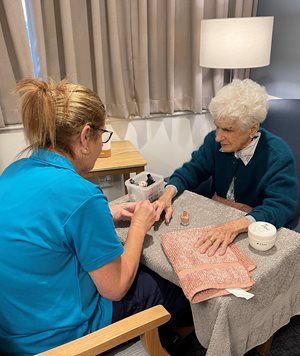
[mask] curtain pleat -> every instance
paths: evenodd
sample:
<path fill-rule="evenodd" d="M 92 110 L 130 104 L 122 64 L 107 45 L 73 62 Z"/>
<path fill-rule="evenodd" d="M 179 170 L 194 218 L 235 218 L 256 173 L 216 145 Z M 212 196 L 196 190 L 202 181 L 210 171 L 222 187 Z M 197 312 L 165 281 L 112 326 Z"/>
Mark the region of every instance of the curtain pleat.
<path fill-rule="evenodd" d="M 126 118 L 135 117 L 148 117 L 154 113 L 172 114 L 176 111 L 186 111 L 199 112 L 206 108 L 212 97 L 224 84 L 224 71 L 199 67 L 200 27 L 202 18 L 225 18 L 231 16 L 252 16 L 256 14 L 257 0 L 115 0 L 26 0 L 29 28 L 35 69 L 39 77 L 59 80 L 65 78 L 73 82 L 81 83 L 96 91 L 104 102 L 109 116 Z M 0 89 L 0 106 L 2 113 L 0 117 L 0 125 L 19 120 L 16 109 L 15 99 L 6 88 L 15 86 L 15 80 L 25 76 L 33 75 L 21 4 L 19 0 L 0 0 L 0 9 L 1 29 L 0 35 L 1 55 L 1 71 L 6 73 L 6 87 Z M 238 70 L 237 76 L 243 77 L 249 73 Z"/>
<path fill-rule="evenodd" d="M 36 35 L 36 44 L 35 49 L 38 55 L 40 76 L 61 79 L 65 76 L 68 80 L 84 84 L 96 91 L 105 103 L 109 115 L 117 117 L 148 117 L 153 113 L 166 113 L 171 114 L 178 110 L 202 111 L 202 78 L 199 57 L 200 20 L 203 16 L 204 0 L 183 1 L 179 0 L 60 0 L 56 1 L 28 0 L 27 5 Z"/>
<path fill-rule="evenodd" d="M 28 41 L 26 33 L 26 26 L 21 1 L 15 0 L 0 0 L 0 74 L 1 78 L 0 95 L 0 127 L 11 124 L 15 124 L 20 122 L 20 118 L 17 107 L 18 107 L 17 96 L 13 94 L 15 88 L 16 82 L 22 78 L 33 76 L 33 68 Z"/>
<path fill-rule="evenodd" d="M 130 10 L 131 8 L 130 16 L 132 55 L 133 92 L 133 101 L 136 97 L 136 109 L 134 115 L 139 115 L 142 117 L 146 117 L 150 115 L 151 110 L 150 106 L 149 65 L 149 60 L 148 43 L 149 39 L 148 30 L 148 17 L 147 15 L 148 11 L 147 0 L 139 1 L 140 0 L 135 0 L 131 2 Z"/>

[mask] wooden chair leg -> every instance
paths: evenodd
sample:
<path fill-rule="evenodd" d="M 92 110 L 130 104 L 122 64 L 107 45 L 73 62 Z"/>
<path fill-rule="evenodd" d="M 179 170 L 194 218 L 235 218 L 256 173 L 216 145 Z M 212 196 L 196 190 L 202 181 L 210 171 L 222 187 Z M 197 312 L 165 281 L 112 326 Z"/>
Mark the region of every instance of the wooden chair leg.
<path fill-rule="evenodd" d="M 258 352 L 260 356 L 268 356 L 270 353 L 273 337 L 272 335 L 266 342 L 256 347 L 256 351 Z"/>
<path fill-rule="evenodd" d="M 165 349 L 161 345 L 157 328 L 150 330 L 140 336 L 143 345 L 146 350 L 150 355 L 151 356 L 169 356 L 169 355 Z"/>

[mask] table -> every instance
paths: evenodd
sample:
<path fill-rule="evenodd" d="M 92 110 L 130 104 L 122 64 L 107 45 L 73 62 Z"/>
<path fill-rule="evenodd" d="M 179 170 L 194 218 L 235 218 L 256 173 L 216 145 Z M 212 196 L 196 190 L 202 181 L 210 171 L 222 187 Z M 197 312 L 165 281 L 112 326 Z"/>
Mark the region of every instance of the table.
<path fill-rule="evenodd" d="M 111 175 L 119 174 L 124 176 L 124 182 L 129 179 L 130 173 L 135 173 L 137 174 L 145 170 L 145 167 L 148 163 L 140 153 L 130 141 L 111 141 L 111 151 L 112 153 L 110 157 L 102 158 L 97 159 L 93 168 L 91 171 L 83 176 L 88 179 L 90 178 L 101 177 Z"/>
<path fill-rule="evenodd" d="M 231 295 L 216 298 L 196 304 L 192 304 L 192 309 L 196 333 L 200 342 L 207 350 L 207 356 L 240 356 L 252 348 L 265 342 L 280 328 L 289 322 L 291 317 L 300 313 L 300 234 L 287 229 L 283 228 L 278 231 L 278 236 L 275 247 L 268 251 L 262 252 L 254 250 L 248 243 L 246 234 L 242 234 L 234 241 L 239 249 L 256 262 L 257 267 L 252 273 L 255 284 L 251 291 L 256 296 L 249 300 L 237 298 Z M 161 221 L 155 224 L 146 237 L 143 251 L 142 262 L 165 278 L 179 285 L 178 279 L 162 249 L 159 236 L 170 231 L 187 228 L 180 225 L 180 216 L 183 210 L 187 210 L 190 215 L 190 223 L 189 228 L 221 223 L 245 214 L 235 209 L 193 193 L 186 191 L 174 202 L 174 209 L 173 218 L 168 226 Z M 117 226 L 117 232 L 121 239 L 125 239 L 127 235 L 128 225 L 124 224 Z M 128 200 L 126 196 L 112 202 L 117 203 Z"/>

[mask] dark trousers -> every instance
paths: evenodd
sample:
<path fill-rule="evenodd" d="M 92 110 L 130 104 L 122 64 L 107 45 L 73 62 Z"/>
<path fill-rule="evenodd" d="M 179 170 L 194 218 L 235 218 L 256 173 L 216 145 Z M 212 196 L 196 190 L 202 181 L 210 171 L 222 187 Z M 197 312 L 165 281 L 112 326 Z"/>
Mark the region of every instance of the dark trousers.
<path fill-rule="evenodd" d="M 145 266 L 140 265 L 134 282 L 125 296 L 121 301 L 113 302 L 113 314 L 112 321 L 115 322 L 138 312 L 159 304 L 163 305 L 171 315 L 170 321 L 159 328 L 160 337 L 163 345 L 166 347 L 172 340 L 171 330 L 177 327 L 188 326 L 193 326 L 193 320 L 190 305 L 180 288 L 157 274 Z"/>

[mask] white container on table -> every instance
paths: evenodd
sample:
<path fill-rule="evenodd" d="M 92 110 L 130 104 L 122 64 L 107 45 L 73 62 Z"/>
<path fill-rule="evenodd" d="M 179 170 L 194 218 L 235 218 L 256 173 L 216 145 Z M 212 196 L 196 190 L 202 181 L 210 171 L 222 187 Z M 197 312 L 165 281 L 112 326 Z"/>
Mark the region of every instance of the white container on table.
<path fill-rule="evenodd" d="M 164 190 L 164 179 L 162 176 L 152 173 L 150 173 L 155 182 L 148 186 L 144 187 L 137 185 L 131 183 L 129 179 L 125 181 L 125 185 L 127 189 L 130 201 L 138 201 L 147 199 L 152 202 L 159 198 L 162 194 Z M 147 182 L 147 175 L 150 172 L 142 172 L 135 176 L 131 178 L 138 184 L 142 181 Z"/>
<path fill-rule="evenodd" d="M 259 222 L 254 222 L 249 225 L 248 230 L 249 244 L 254 248 L 261 251 L 265 251 L 270 249 L 274 246 L 276 239 L 277 234 L 277 230 L 275 226 L 269 223 L 261 221 L 257 221 Z"/>

